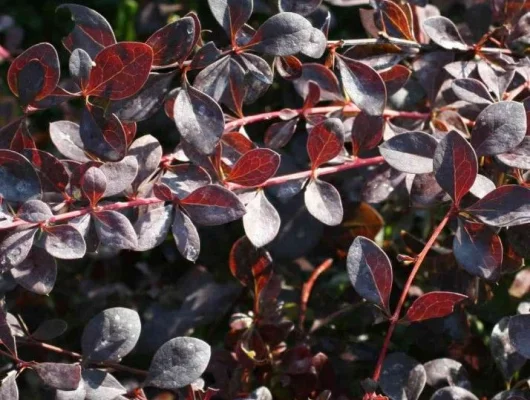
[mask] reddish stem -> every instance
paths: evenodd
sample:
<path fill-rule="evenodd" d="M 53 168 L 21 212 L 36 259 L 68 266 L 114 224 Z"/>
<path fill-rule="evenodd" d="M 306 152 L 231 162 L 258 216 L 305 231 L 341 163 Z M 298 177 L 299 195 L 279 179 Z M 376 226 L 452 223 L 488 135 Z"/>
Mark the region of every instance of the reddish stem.
<path fill-rule="evenodd" d="M 320 275 L 326 271 L 331 267 L 333 263 L 333 259 L 330 258 L 324 261 L 321 265 L 314 269 L 310 277 L 307 282 L 303 285 L 301 294 L 300 305 L 299 328 L 302 332 L 304 329 L 304 324 L 305 322 L 308 303 L 312 290 L 316 282 Z"/>
<path fill-rule="evenodd" d="M 239 127 L 250 124 L 279 118 L 284 112 L 283 110 L 258 114 L 249 116 L 234 120 L 226 124 L 225 131 L 230 131 Z M 353 113 L 362 111 L 358 107 L 353 104 L 348 105 L 317 107 L 303 110 L 303 108 L 292 110 L 299 116 L 303 115 L 325 114 L 341 110 L 346 113 Z M 398 117 L 412 119 L 420 119 L 425 120 L 431 117 L 430 113 L 413 112 L 405 111 L 385 110 L 383 116 L 390 118 L 394 118 Z"/>
<path fill-rule="evenodd" d="M 35 223 L 31 223 L 23 220 L 15 220 L 12 224 L 1 226 L 0 231 L 21 227 L 29 228 L 41 225 L 67 221 L 93 212 L 114 211 L 130 208 L 158 204 L 164 201 L 154 197 L 152 198 L 135 199 L 130 201 L 114 203 L 97 207 L 98 208 L 87 207 L 79 210 L 57 215 L 47 220 Z M 317 175 L 327 175 L 347 170 L 366 166 L 383 164 L 384 160 L 381 156 L 367 159 L 359 159 L 336 166 L 321 168 L 317 170 Z M 312 174 L 312 170 L 271 178 L 258 187 L 267 187 L 282 184 L 286 182 L 303 178 L 309 178 Z M 246 187 L 230 183 L 226 185 L 230 190 L 245 189 Z"/>
<path fill-rule="evenodd" d="M 443 219 L 434 231 L 422 251 L 417 257 L 413 268 L 404 286 L 401 296 L 393 314 L 390 319 L 390 323 L 373 375 L 373 381 L 379 381 L 383 363 L 387 353 L 392 335 L 397 324 L 404 304 L 407 298 L 411 286 L 425 258 L 451 217 L 455 211 L 454 205 L 447 213 Z"/>

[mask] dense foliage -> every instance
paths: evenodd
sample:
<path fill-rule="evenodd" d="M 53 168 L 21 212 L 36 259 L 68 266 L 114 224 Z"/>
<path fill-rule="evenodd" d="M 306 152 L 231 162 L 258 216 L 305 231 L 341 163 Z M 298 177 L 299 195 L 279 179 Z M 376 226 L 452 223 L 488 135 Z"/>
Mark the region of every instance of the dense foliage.
<path fill-rule="evenodd" d="M 466 12 L 467 20 L 421 0 L 274 0 L 207 0 L 210 16 L 219 25 L 212 35 L 193 11 L 157 24 L 142 40 L 118 40 L 110 23 L 100 12 L 82 5 L 61 4 L 56 11 L 73 19 L 60 49 L 45 41 L 18 52 L 11 39 L 18 26 L 8 15 L 0 19 L 0 31 L 7 32 L 0 56 L 8 66 L 5 82 L 11 94 L 0 97 L 5 104 L 17 97 L 19 116 L 3 111 L 0 132 L 0 339 L 1 372 L 0 399 L 53 398 L 62 400 L 167 399 L 422 399 L 530 399 L 529 371 L 524 364 L 530 356 L 530 306 L 523 301 L 530 289 L 530 276 L 524 267 L 530 245 L 530 96 L 530 60 L 524 56 L 530 44 L 530 3 L 524 0 L 455 1 Z M 339 13 L 360 21 L 369 38 L 331 40 Z M 44 132 L 34 133 L 43 120 L 49 125 Z"/>

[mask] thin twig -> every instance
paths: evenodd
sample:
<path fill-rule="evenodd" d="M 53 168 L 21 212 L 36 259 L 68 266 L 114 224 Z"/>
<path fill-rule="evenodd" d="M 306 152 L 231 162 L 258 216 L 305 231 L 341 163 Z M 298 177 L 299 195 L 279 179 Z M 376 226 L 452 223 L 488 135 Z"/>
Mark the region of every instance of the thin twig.
<path fill-rule="evenodd" d="M 308 303 L 312 290 L 319 276 L 330 268 L 333 264 L 333 259 L 330 258 L 324 261 L 321 265 L 314 269 L 310 277 L 307 282 L 303 285 L 301 293 L 300 304 L 299 329 L 304 332 L 304 324 L 305 322 Z"/>

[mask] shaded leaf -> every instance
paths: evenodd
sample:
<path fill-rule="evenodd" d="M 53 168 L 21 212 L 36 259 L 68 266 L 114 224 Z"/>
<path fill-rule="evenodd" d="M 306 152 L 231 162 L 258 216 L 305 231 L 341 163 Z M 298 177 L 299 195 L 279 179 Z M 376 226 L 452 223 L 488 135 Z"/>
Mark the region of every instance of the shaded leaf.
<path fill-rule="evenodd" d="M 435 291 L 424 294 L 414 301 L 407 311 L 405 318 L 408 321 L 413 322 L 417 322 L 435 318 L 445 317 L 453 312 L 456 305 L 467 298 L 467 296 L 458 293 L 448 292 L 439 292 Z"/>
<path fill-rule="evenodd" d="M 118 249 L 135 249 L 138 245 L 137 236 L 131 223 L 124 215 L 114 211 L 101 211 L 93 214 L 94 216 L 95 229 L 99 238 L 102 243 L 111 248 Z"/>
<path fill-rule="evenodd" d="M 63 164 L 54 156 L 49 153 L 35 149 L 27 149 L 22 152 L 24 156 L 26 156 L 33 166 L 39 176 L 43 191 L 44 192 L 50 191 L 55 192 L 64 193 L 69 181 L 69 176 Z"/>
<path fill-rule="evenodd" d="M 363 63 L 346 57 L 337 57 L 337 63 L 343 87 L 345 91 L 353 102 L 362 110 L 370 115 L 382 115 L 386 104 L 386 90 L 385 85 L 381 77 L 375 70 Z"/>
<path fill-rule="evenodd" d="M 433 172 L 433 160 L 438 143 L 434 137 L 422 132 L 407 132 L 390 138 L 378 147 L 386 162 L 396 169 L 403 172 L 414 174 L 424 174 Z"/>
<path fill-rule="evenodd" d="M 478 80 L 469 78 L 462 79 L 457 79 L 453 81 L 451 87 L 456 96 L 462 100 L 473 104 L 482 105 L 486 106 L 492 104 L 494 101 L 490 94 L 488 90 L 483 83 Z"/>
<path fill-rule="evenodd" d="M 521 186 L 513 185 L 506 185 L 498 188 L 491 192 L 471 206 L 465 210 L 486 224 L 500 227 L 504 227 L 522 225 L 530 222 L 530 189 Z"/>
<path fill-rule="evenodd" d="M 273 241 L 277 235 L 281 224 L 281 220 L 277 211 L 267 198 L 264 191 L 260 190 L 256 194 L 254 198 L 246 205 L 246 213 L 243 217 L 243 224 L 246 236 L 255 247 L 263 247 Z"/>
<path fill-rule="evenodd" d="M 174 109 L 174 118 L 178 129 L 183 138 L 198 151 L 203 154 L 212 154 L 216 147 L 224 130 L 224 116 L 222 111 L 218 104 L 209 96 L 190 86 L 186 85 L 183 89 L 180 90 L 175 102 Z"/>
<path fill-rule="evenodd" d="M 361 151 L 373 149 L 380 143 L 383 137 L 385 122 L 384 118 L 380 116 L 372 116 L 362 112 L 356 116 L 352 127 L 351 138 L 353 149 L 353 154 L 356 155 Z"/>
<path fill-rule="evenodd" d="M 387 356 L 383 364 L 380 381 L 380 386 L 385 394 L 394 400 L 417 400 L 423 391 L 426 381 L 426 373 L 422 364 L 404 353 L 392 353 Z"/>
<path fill-rule="evenodd" d="M 455 386 L 450 386 L 438 390 L 431 396 L 430 400 L 479 400 L 474 394 L 463 388 Z"/>
<path fill-rule="evenodd" d="M 15 338 L 11 326 L 9 322 L 9 315 L 6 310 L 5 304 L 5 300 L 3 298 L 0 302 L 0 341 L 3 346 L 5 346 L 10 353 L 16 356 L 17 354 L 17 348 Z"/>
<path fill-rule="evenodd" d="M 135 347 L 140 335 L 141 327 L 140 317 L 136 311 L 130 309 L 117 307 L 107 309 L 98 314 L 90 320 L 84 329 L 81 341 L 83 354 L 84 358 L 93 362 L 114 361 L 119 361 L 131 351 Z"/>
<path fill-rule="evenodd" d="M 161 145 L 157 139 L 150 135 L 145 135 L 135 140 L 129 149 L 128 154 L 137 158 L 138 166 L 138 172 L 132 184 L 133 190 L 137 190 L 139 186 L 157 170 L 161 160 L 163 152 Z"/>
<path fill-rule="evenodd" d="M 452 359 L 446 358 L 440 358 L 438 359 L 432 360 L 424 364 L 427 379 L 426 383 L 435 389 L 447 386 L 458 386 L 469 390 L 471 387 L 467 371 L 461 363 Z"/>
<path fill-rule="evenodd" d="M 459 264 L 470 274 L 485 279 L 495 281 L 500 278 L 501 268 L 503 257 L 503 247 L 499 236 L 489 228 L 483 225 L 470 222 L 466 223 L 459 219 L 458 226 L 453 242 L 453 248 L 454 254 Z"/>
<path fill-rule="evenodd" d="M 196 228 L 191 219 L 177 208 L 175 208 L 175 214 L 172 223 L 172 233 L 178 250 L 183 257 L 192 262 L 196 261 L 200 253 L 200 238 Z"/>
<path fill-rule="evenodd" d="M 489 106 L 482 111 L 477 118 L 471 136 L 471 142 L 478 156 L 501 154 L 510 151 L 519 145 L 523 140 L 526 134 L 527 124 L 526 114 L 523 104 L 510 101 L 503 101 Z"/>
<path fill-rule="evenodd" d="M 0 195 L 4 200 L 16 202 L 24 202 L 28 200 L 38 198 L 41 194 L 41 185 L 37 173 L 27 158 L 16 152 L 9 150 L 0 150 Z"/>
<path fill-rule="evenodd" d="M 509 324 L 510 318 L 508 317 L 502 317 L 499 321 L 493 328 L 490 339 L 490 350 L 497 366 L 503 374 L 505 381 L 510 381 L 515 373 L 521 369 L 526 362 L 526 358 L 516 352 L 517 351 L 512 344 L 510 340 Z"/>
<path fill-rule="evenodd" d="M 287 121 L 282 121 L 271 125 L 266 131 L 264 141 L 267 146 L 274 149 L 278 149 L 284 147 L 291 139 L 296 129 L 299 119 L 295 118 Z"/>
<path fill-rule="evenodd" d="M 127 391 L 113 375 L 104 371 L 95 369 L 83 369 L 82 376 L 86 396 L 85 400 L 115 400 L 119 396 L 125 394 Z"/>
<path fill-rule="evenodd" d="M 500 162 L 509 167 L 522 169 L 526 170 L 530 170 L 530 136 L 525 136 L 522 142 L 516 147 L 503 154 L 498 154 L 496 157 Z"/>
<path fill-rule="evenodd" d="M 464 195 L 468 193 L 475 181 L 478 171 L 478 164 L 477 157 L 473 149 L 465 139 L 455 131 L 450 131 L 439 143 L 434 156 L 434 173 L 438 183 L 451 197 L 457 206 Z"/>
<path fill-rule="evenodd" d="M 190 384 L 200 377 L 205 370 L 209 362 L 211 353 L 210 346 L 201 340 L 189 337 L 177 337 L 165 343 L 155 354 L 151 363 L 145 385 L 165 389 L 177 389 Z"/>
<path fill-rule="evenodd" d="M 2 380 L 0 384 L 0 398 L 8 400 L 19 400 L 19 394 L 18 387 L 16 383 L 17 371 L 12 371 L 8 373 L 7 377 Z"/>
<path fill-rule="evenodd" d="M 208 0 L 208 4 L 216 21 L 222 26 L 231 39 L 234 39 L 237 33 L 249 19 L 253 11 L 253 0 Z"/>
<path fill-rule="evenodd" d="M 279 0 L 279 7 L 281 12 L 292 12 L 297 13 L 303 15 L 307 15 L 311 13 L 319 7 L 323 0 Z"/>
<path fill-rule="evenodd" d="M 81 366 L 77 364 L 68 364 L 47 362 L 45 363 L 38 363 L 33 368 L 45 384 L 55 389 L 68 391 L 77 389 L 81 379 Z"/>
<path fill-rule="evenodd" d="M 63 320 L 59 319 L 51 319 L 45 321 L 41 323 L 38 327 L 31 335 L 35 340 L 44 341 L 50 341 L 62 335 L 66 331 L 68 327 L 67 323 Z"/>
<path fill-rule="evenodd" d="M 195 190 L 189 195 L 181 200 L 181 205 L 195 223 L 208 226 L 219 225 L 225 224 L 241 218 L 246 213 L 245 208 L 236 195 L 221 186 L 213 185 L 207 185 Z"/>
<path fill-rule="evenodd" d="M 340 194 L 334 186 L 329 183 L 317 179 L 313 179 L 307 186 L 304 195 L 305 204 L 310 214 L 324 224 L 331 226 L 339 225 L 343 219 L 343 208 Z"/>

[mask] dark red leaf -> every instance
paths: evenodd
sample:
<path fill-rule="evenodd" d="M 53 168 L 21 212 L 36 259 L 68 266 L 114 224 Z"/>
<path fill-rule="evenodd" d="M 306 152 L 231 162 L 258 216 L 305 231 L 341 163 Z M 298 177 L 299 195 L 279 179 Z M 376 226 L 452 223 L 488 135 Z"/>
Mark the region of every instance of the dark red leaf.
<path fill-rule="evenodd" d="M 488 280 L 495 281 L 500 278 L 501 268 L 503 257 L 503 247 L 500 237 L 488 227 L 482 224 L 466 222 L 459 219 L 458 226 L 453 242 L 453 252 L 459 264 L 470 274 Z"/>
<path fill-rule="evenodd" d="M 329 118 L 314 127 L 309 134 L 307 145 L 307 151 L 311 161 L 311 165 L 313 170 L 328 162 L 338 156 L 343 149 L 344 141 L 344 127 L 342 121 L 336 118 Z"/>
<path fill-rule="evenodd" d="M 413 322 L 417 322 L 435 318 L 439 318 L 444 317 L 452 313 L 454 310 L 455 305 L 468 298 L 466 296 L 458 293 L 448 292 L 431 292 L 426 294 L 425 294 L 415 300 L 408 310 L 404 318 L 408 321 Z"/>
<path fill-rule="evenodd" d="M 275 69 L 281 77 L 287 80 L 294 80 L 300 78 L 302 75 L 302 71 L 303 65 L 301 61 L 297 57 L 293 56 L 287 56 L 283 57 L 276 57 L 274 63 Z"/>
<path fill-rule="evenodd" d="M 188 196 L 181 200 L 181 205 L 188 214 L 193 222 L 203 225 L 209 226 L 220 225 L 239 219 L 244 215 L 246 211 L 244 206 L 237 197 L 237 196 L 230 191 L 218 185 L 206 185 L 194 191 Z"/>
<path fill-rule="evenodd" d="M 224 29 L 231 39 L 235 38 L 236 34 L 243 25 L 247 22 L 251 15 L 253 10 L 253 0 L 208 0 L 208 3 L 213 15 L 216 20 Z"/>
<path fill-rule="evenodd" d="M 407 82 L 412 73 L 412 71 L 406 67 L 398 64 L 389 69 L 385 71 L 380 72 L 380 75 L 385 84 L 388 96 L 392 95 L 402 88 Z"/>
<path fill-rule="evenodd" d="M 258 186 L 274 176 L 280 164 L 280 158 L 279 154 L 269 149 L 254 149 L 244 154 L 233 167 L 226 180 L 226 181 L 236 183 L 248 187 L 253 187 Z"/>
<path fill-rule="evenodd" d="M 87 52 L 92 59 L 103 49 L 116 43 L 116 40 L 112 28 L 106 19 L 99 13 L 87 7 L 74 4 L 63 4 L 57 9 L 66 8 L 71 12 L 73 20 L 75 24 L 74 28 L 67 37 L 63 38 L 63 45 L 71 52 L 78 48 L 80 48 Z"/>
<path fill-rule="evenodd" d="M 382 13 L 382 20 L 387 33 L 392 37 L 400 37 L 407 40 L 416 41 L 412 32 L 412 28 L 409 23 L 407 16 L 401 7 L 395 2 L 388 0 L 383 0 L 379 2 L 379 7 Z"/>
<path fill-rule="evenodd" d="M 336 59 L 343 87 L 350 98 L 360 109 L 371 115 L 382 115 L 386 104 L 386 96 L 387 96 L 385 84 L 380 76 L 375 70 L 363 63 L 352 59 L 340 56 Z"/>
<path fill-rule="evenodd" d="M 154 55 L 153 62 L 153 66 L 167 66 L 176 63 L 182 63 L 189 55 L 197 43 L 201 29 L 201 27 L 196 25 L 198 19 L 187 16 L 163 27 L 154 33 L 147 39 L 146 44 L 152 47 Z"/>
<path fill-rule="evenodd" d="M 319 101 L 321 96 L 320 91 L 320 87 L 314 82 L 310 81 L 308 85 L 308 92 L 304 102 L 303 109 L 305 111 L 309 109 L 314 107 Z"/>
<path fill-rule="evenodd" d="M 37 172 L 39 176 L 42 186 L 44 192 L 49 191 L 56 191 L 54 192 L 64 193 L 69 181 L 69 176 L 63 164 L 54 156 L 49 153 L 35 149 L 27 149 L 22 152 L 30 161 Z"/>
<path fill-rule="evenodd" d="M 506 185 L 498 188 L 491 192 L 471 206 L 465 210 L 486 224 L 501 227 L 506 227 L 526 224 L 530 222 L 530 188 L 514 185 Z"/>
<path fill-rule="evenodd" d="M 477 157 L 473 149 L 463 137 L 455 131 L 450 131 L 439 143 L 434 156 L 434 171 L 436 179 L 439 184 L 451 197 L 458 206 L 463 196 L 468 193 L 475 181 L 478 173 L 478 164 Z"/>
<path fill-rule="evenodd" d="M 92 167 L 86 171 L 81 180 L 81 188 L 84 194 L 89 201 L 91 206 L 95 207 L 99 201 L 103 196 L 106 190 L 107 185 L 107 181 L 104 173 L 100 169 L 95 167 Z"/>
<path fill-rule="evenodd" d="M 9 86 L 11 90 L 16 96 L 20 96 L 19 77 L 22 70 L 31 62 L 39 68 L 28 70 L 28 74 L 30 73 L 38 76 L 28 76 L 24 81 L 24 86 L 28 78 L 35 79 L 41 79 L 40 83 L 34 83 L 39 87 L 31 89 L 33 90 L 31 98 L 26 98 L 25 105 L 34 100 L 39 100 L 44 98 L 53 92 L 59 82 L 60 74 L 60 65 L 57 52 L 51 44 L 47 43 L 40 43 L 29 48 L 17 57 L 11 64 L 8 71 L 7 80 Z"/>
<path fill-rule="evenodd" d="M 131 42 L 120 42 L 120 43 L 107 47 L 97 54 L 94 60 L 96 65 L 92 68 L 89 81 L 87 86 L 83 93 L 86 96 L 91 96 L 102 97 L 111 100 L 118 100 L 126 98 L 133 95 L 141 89 L 148 79 L 153 59 L 153 51 L 150 46 L 143 43 Z"/>
<path fill-rule="evenodd" d="M 369 150 L 373 149 L 382 141 L 385 123 L 385 119 L 380 116 L 372 116 L 363 112 L 361 112 L 356 116 L 352 127 L 351 138 L 353 149 L 353 155 L 358 155 L 360 151 Z"/>
<path fill-rule="evenodd" d="M 294 85 L 297 91 L 304 99 L 307 97 L 309 89 L 309 84 L 311 81 L 316 83 L 320 89 L 320 101 L 333 100 L 338 100 L 342 99 L 342 94 L 339 82 L 334 73 L 323 65 L 316 63 L 305 63 L 302 67 L 302 76 L 294 81 Z"/>
<path fill-rule="evenodd" d="M 229 265 L 233 276 L 240 281 L 242 285 L 253 288 L 257 296 L 270 278 L 272 273 L 272 259 L 270 255 L 265 249 L 254 247 L 247 237 L 243 235 L 232 247 L 229 258 Z"/>
<path fill-rule="evenodd" d="M 384 252 L 376 243 L 366 238 L 360 236 L 355 239 L 348 252 L 347 265 L 348 273 L 353 286 L 359 295 L 367 300 L 376 304 L 389 313 L 389 298 L 392 286 L 393 277 L 392 266 L 388 257 Z"/>

